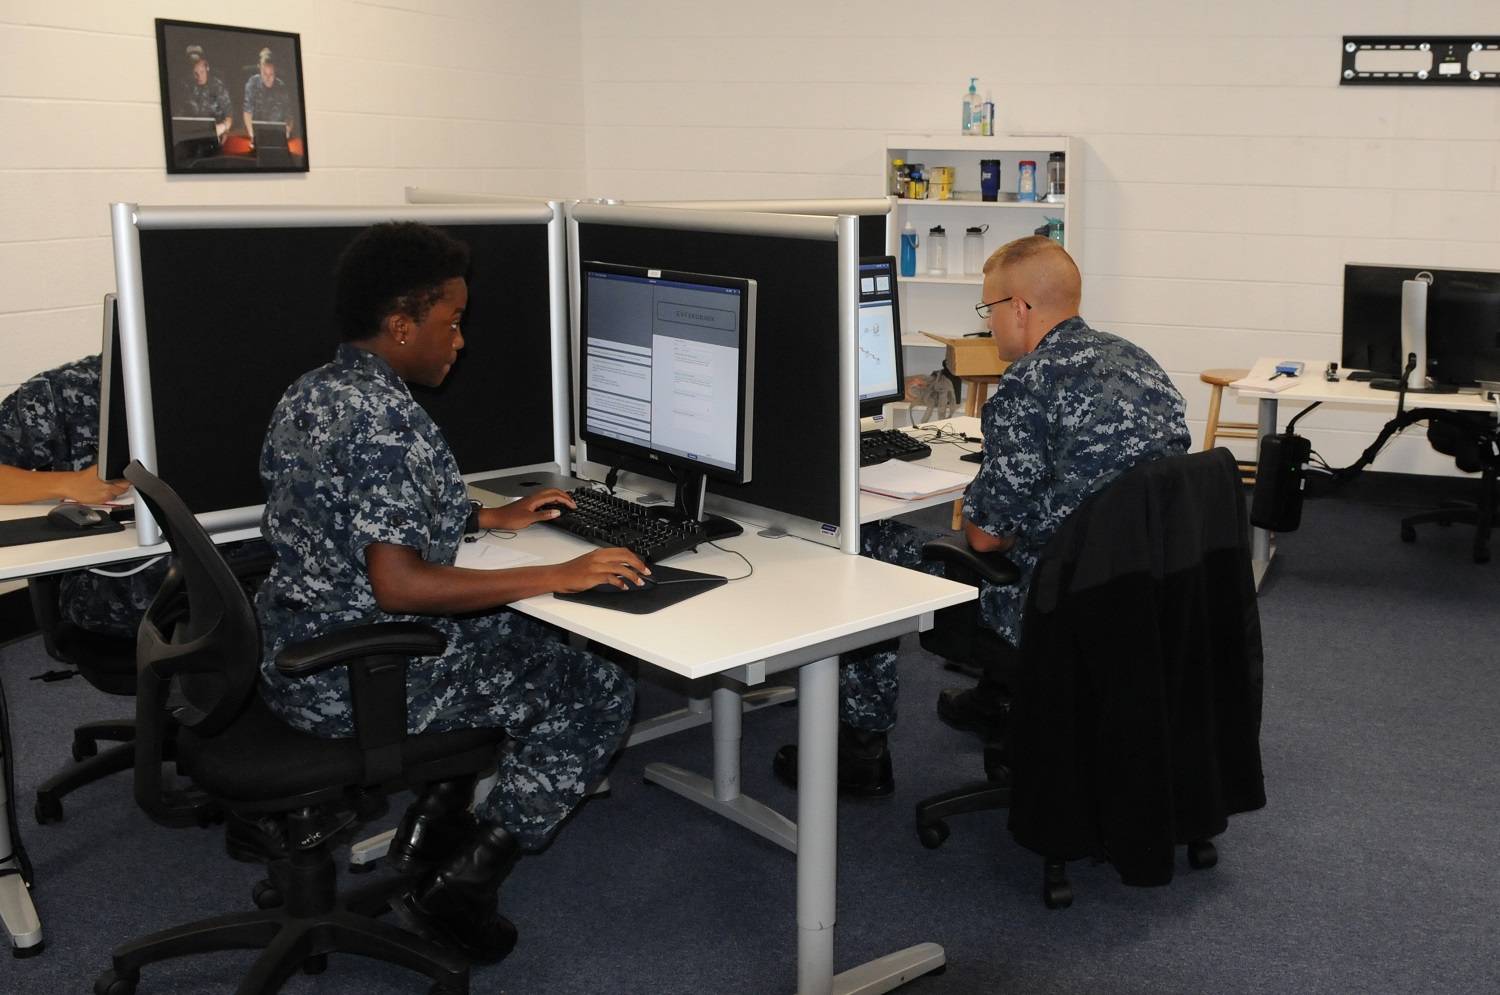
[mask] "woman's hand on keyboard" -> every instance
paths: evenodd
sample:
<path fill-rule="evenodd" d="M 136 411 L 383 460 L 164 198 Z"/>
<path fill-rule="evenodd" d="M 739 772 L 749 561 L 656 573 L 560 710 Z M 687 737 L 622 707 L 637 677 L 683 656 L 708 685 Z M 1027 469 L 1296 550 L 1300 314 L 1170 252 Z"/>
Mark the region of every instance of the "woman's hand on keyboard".
<path fill-rule="evenodd" d="M 568 493 L 556 488 L 547 488 L 503 506 L 483 509 L 479 513 L 480 528 L 513 531 L 522 529 L 536 522 L 556 518 L 563 508 L 575 508 L 576 504 Z"/>

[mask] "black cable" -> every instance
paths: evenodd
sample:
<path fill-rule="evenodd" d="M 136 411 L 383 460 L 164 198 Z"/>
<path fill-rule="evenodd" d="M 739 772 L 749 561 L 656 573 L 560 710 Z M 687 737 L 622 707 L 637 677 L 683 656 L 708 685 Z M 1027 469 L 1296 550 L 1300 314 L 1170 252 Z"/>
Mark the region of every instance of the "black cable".
<path fill-rule="evenodd" d="M 1285 434 L 1292 434 L 1297 421 L 1304 416 L 1321 405 L 1322 401 L 1315 401 L 1297 413 L 1287 424 L 1285 430 Z"/>

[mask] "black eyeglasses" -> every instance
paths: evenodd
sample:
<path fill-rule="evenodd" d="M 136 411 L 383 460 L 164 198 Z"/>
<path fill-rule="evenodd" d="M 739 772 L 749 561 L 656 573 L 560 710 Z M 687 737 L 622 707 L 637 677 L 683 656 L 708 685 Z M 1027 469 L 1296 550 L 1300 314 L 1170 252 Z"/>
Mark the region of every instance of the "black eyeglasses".
<path fill-rule="evenodd" d="M 992 308 L 1018 298 L 1014 295 L 1003 299 L 988 303 L 975 304 L 974 309 L 981 318 L 987 320 L 990 316 Z M 1029 311 L 1033 307 L 1023 299 L 1022 302 Z"/>

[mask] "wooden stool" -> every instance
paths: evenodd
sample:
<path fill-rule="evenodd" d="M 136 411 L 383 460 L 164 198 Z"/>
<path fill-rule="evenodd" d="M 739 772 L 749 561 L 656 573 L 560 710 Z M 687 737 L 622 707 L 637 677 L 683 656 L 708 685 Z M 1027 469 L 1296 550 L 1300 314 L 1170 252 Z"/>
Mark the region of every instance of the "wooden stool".
<path fill-rule="evenodd" d="M 1223 390 L 1225 386 L 1248 375 L 1248 369 L 1220 368 L 1207 370 L 1200 373 L 1200 380 L 1211 386 L 1210 405 L 1205 429 L 1203 450 L 1207 451 L 1215 447 L 1220 438 L 1259 440 L 1259 427 L 1257 423 L 1221 422 L 1219 417 L 1221 408 Z M 1255 462 L 1238 462 L 1244 484 L 1255 484 Z"/>
<path fill-rule="evenodd" d="M 979 417 L 982 408 L 987 398 L 989 387 L 998 384 L 999 375 L 983 375 L 981 376 L 967 376 L 959 378 L 965 389 L 965 403 L 964 412 L 967 417 Z"/>

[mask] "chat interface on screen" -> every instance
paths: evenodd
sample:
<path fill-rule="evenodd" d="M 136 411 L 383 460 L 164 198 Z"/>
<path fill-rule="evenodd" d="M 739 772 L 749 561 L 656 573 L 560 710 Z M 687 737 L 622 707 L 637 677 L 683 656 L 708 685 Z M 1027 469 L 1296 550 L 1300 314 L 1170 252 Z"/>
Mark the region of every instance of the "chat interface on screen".
<path fill-rule="evenodd" d="M 862 264 L 860 268 L 859 329 L 859 395 L 861 400 L 898 394 L 896 352 L 901 347 L 896 335 L 894 311 L 894 277 L 886 264 Z"/>
<path fill-rule="evenodd" d="M 593 433 L 733 470 L 736 464 L 741 293 L 734 289 L 609 273 L 587 273 L 587 404 L 584 424 Z"/>

